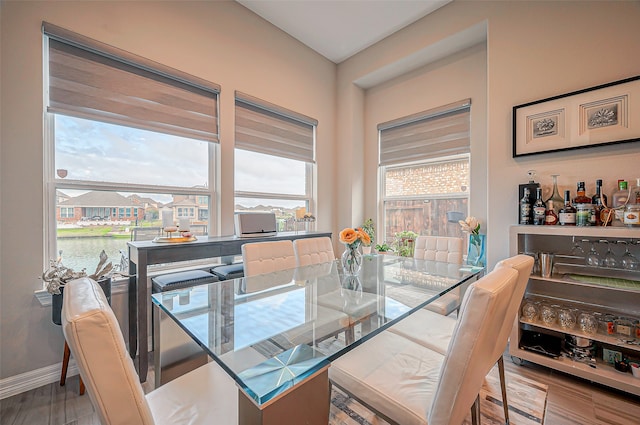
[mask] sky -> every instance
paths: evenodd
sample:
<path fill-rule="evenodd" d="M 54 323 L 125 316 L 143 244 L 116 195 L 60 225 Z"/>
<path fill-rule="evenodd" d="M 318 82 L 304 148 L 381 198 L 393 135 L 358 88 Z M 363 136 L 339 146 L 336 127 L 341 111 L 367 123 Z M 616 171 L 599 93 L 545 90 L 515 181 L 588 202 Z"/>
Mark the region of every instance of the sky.
<path fill-rule="evenodd" d="M 57 114 L 56 119 L 56 143 L 55 170 L 67 170 L 66 178 L 82 180 L 151 185 L 162 185 L 184 187 L 207 186 L 209 142 L 202 141 L 128 127 L 71 117 Z M 241 191 L 304 194 L 304 179 L 305 167 L 303 162 L 280 158 L 248 151 L 236 150 L 235 177 L 235 189 Z M 169 195 L 148 195 L 161 202 L 172 201 Z"/>

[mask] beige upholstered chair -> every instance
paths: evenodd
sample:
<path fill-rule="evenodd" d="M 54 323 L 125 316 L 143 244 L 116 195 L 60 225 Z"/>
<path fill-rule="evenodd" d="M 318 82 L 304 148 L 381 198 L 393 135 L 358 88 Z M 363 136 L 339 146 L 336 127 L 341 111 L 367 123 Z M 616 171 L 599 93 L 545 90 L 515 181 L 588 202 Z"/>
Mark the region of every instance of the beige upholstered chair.
<path fill-rule="evenodd" d="M 462 258 L 463 242 L 462 238 L 434 236 L 419 236 L 416 240 L 414 252 L 414 258 L 435 261 L 444 262 L 452 264 L 462 264 Z M 437 313 L 447 316 L 460 307 L 460 288 L 456 288 L 428 305 L 426 308 Z"/>
<path fill-rule="evenodd" d="M 237 424 L 238 410 L 238 391 L 233 380 L 214 362 L 202 366 L 145 395 L 125 345 L 124 339 L 117 321 L 102 291 L 96 282 L 87 278 L 82 278 L 66 284 L 62 315 L 63 332 L 85 383 L 87 391 L 102 424 L 106 425 L 197 424 Z"/>
<path fill-rule="evenodd" d="M 333 362 L 329 370 L 331 381 L 394 423 L 406 425 L 445 424 L 457 425 L 462 423 L 471 406 L 474 423 L 479 420 L 479 402 L 478 395 L 485 377 L 495 363 L 494 353 L 497 345 L 504 351 L 506 338 L 499 340 L 495 329 L 500 329 L 507 313 L 518 281 L 518 272 L 512 268 L 502 267 L 496 269 L 478 281 L 470 285 L 464 296 L 460 311 L 460 317 L 456 322 L 447 352 L 443 354 L 393 332 L 385 331 Z"/>
<path fill-rule="evenodd" d="M 244 275 L 247 277 L 288 269 L 295 269 L 296 263 L 292 240 L 281 240 L 279 241 L 272 241 L 248 243 L 242 245 L 242 254 L 244 266 Z"/>
<path fill-rule="evenodd" d="M 389 331 L 395 333 L 442 354 L 446 354 L 456 325 L 456 320 L 451 317 L 445 317 L 426 310 L 421 310 L 390 328 Z M 518 279 L 508 309 L 497 333 L 498 341 L 507 340 L 513 325 L 513 321 L 517 319 L 517 312 L 524 294 L 534 262 L 532 257 L 525 255 L 516 255 L 516 256 L 503 260 L 496 265 L 496 269 L 503 268 L 514 268 L 518 273 Z M 498 364 L 503 401 L 503 406 L 506 423 L 508 423 L 508 407 L 503 359 L 504 347 L 496 345 L 492 356 Z M 431 326 L 424 326 L 427 322 Z"/>
<path fill-rule="evenodd" d="M 294 240 L 293 243 L 297 266 L 303 266 L 315 264 L 331 262 L 335 259 L 332 243 L 330 237 L 319 237 L 317 238 L 307 238 Z"/>

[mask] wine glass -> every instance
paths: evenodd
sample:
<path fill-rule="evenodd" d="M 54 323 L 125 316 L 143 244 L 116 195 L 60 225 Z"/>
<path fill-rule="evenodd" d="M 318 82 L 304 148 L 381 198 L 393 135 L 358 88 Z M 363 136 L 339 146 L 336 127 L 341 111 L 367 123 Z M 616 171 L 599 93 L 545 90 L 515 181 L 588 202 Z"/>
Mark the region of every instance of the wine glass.
<path fill-rule="evenodd" d="M 598 252 L 596 251 L 595 246 L 595 241 L 591 241 L 590 240 L 591 244 L 590 250 L 586 257 L 586 263 L 588 266 L 592 266 L 596 267 L 600 265 L 601 258 Z"/>
<path fill-rule="evenodd" d="M 616 241 L 619 243 L 625 244 L 625 252 L 621 259 L 621 264 L 622 268 L 630 270 L 636 270 L 640 269 L 640 262 L 629 250 L 629 243 L 625 241 Z"/>
<path fill-rule="evenodd" d="M 618 265 L 618 261 L 615 255 L 611 250 L 611 243 L 607 240 L 602 240 L 599 242 L 608 244 L 607 245 L 607 251 L 604 258 L 602 263 L 604 267 L 611 268 L 616 268 Z"/>
<path fill-rule="evenodd" d="M 584 241 L 586 240 L 578 241 L 576 239 L 574 235 L 572 238 L 573 245 L 570 252 L 570 255 L 575 256 L 583 257 L 585 256 L 585 252 L 583 248 L 582 247 L 580 242 Z"/>

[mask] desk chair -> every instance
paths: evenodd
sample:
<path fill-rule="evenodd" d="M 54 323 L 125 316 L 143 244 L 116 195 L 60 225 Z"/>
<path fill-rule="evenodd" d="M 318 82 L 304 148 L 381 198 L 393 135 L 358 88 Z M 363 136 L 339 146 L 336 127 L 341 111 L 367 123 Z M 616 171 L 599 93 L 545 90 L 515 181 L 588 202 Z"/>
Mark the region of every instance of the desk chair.
<path fill-rule="evenodd" d="M 335 260 L 335 256 L 330 237 L 319 237 L 317 238 L 312 238 L 298 239 L 293 241 L 294 250 L 296 261 L 296 266 L 303 266 L 322 263 L 327 263 Z"/>
<path fill-rule="evenodd" d="M 505 350 L 506 338 L 499 340 L 495 330 L 500 329 L 517 284 L 518 271 L 505 267 L 496 269 L 478 281 L 470 285 L 464 296 L 460 311 L 460 317 L 456 322 L 448 351 L 444 355 L 393 332 L 385 331 L 375 336 L 369 341 L 334 361 L 328 371 L 331 382 L 349 393 L 392 423 L 407 425 L 419 425 L 461 424 L 471 406 L 473 424 L 479 422 L 479 393 L 486 375 L 495 363 L 494 352 L 498 346 Z"/>
<path fill-rule="evenodd" d="M 439 353 L 445 355 L 449 349 L 449 345 L 456 325 L 456 320 L 451 317 L 444 317 L 438 314 L 423 309 L 391 327 L 389 331 L 402 336 Z M 532 257 L 525 255 L 516 255 L 516 256 L 503 260 L 497 264 L 495 268 L 512 268 L 518 272 L 518 279 L 507 310 L 497 334 L 498 340 L 507 340 L 513 325 L 513 321 L 517 319 L 517 313 L 529 279 L 534 262 Z M 503 402 L 503 407 L 506 423 L 509 423 L 508 407 L 503 359 L 504 347 L 496 345 L 492 355 L 498 365 Z M 426 326 L 427 322 L 431 326 Z"/>
<path fill-rule="evenodd" d="M 103 425 L 177 425 L 184 424 L 194 425 L 217 424 L 236 425 L 238 420 L 238 391 L 233 380 L 215 362 L 209 363 L 160 387 L 145 396 L 127 349 L 117 320 L 104 295 L 95 281 L 87 278 L 82 278 L 66 284 L 62 316 L 63 332 L 83 378 L 90 398 Z"/>
<path fill-rule="evenodd" d="M 296 265 L 295 255 L 292 240 L 281 240 L 279 241 L 272 241 L 249 243 L 243 244 L 241 249 L 242 253 L 244 268 L 244 275 L 247 277 L 288 269 L 294 269 Z"/>
<path fill-rule="evenodd" d="M 434 236 L 419 236 L 416 240 L 414 254 L 414 258 L 427 260 L 444 262 L 452 264 L 462 264 L 462 252 L 463 242 L 462 238 Z M 446 316 L 459 309 L 460 305 L 460 288 L 456 288 L 426 306 L 427 309 Z"/>

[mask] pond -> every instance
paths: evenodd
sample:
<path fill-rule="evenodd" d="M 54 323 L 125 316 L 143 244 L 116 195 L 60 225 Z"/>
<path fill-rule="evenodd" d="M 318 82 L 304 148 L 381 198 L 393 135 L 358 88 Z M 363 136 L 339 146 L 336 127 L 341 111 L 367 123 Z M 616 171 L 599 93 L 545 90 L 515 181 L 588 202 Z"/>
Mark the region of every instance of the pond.
<path fill-rule="evenodd" d="M 58 250 L 62 250 L 63 264 L 67 267 L 78 271 L 85 267 L 88 274 L 93 274 L 98 264 L 100 251 L 104 250 L 108 257 L 107 262 L 111 261 L 114 265 L 119 264 L 121 257 L 120 250 L 124 250 L 125 254 L 127 253 L 127 246 L 128 238 L 98 237 L 83 237 L 79 238 L 61 238 L 57 239 Z"/>

